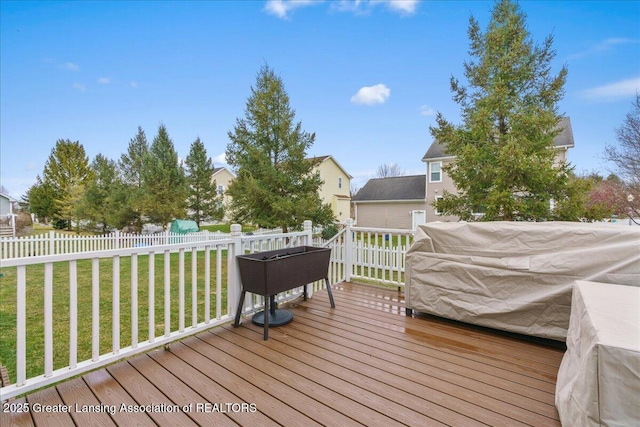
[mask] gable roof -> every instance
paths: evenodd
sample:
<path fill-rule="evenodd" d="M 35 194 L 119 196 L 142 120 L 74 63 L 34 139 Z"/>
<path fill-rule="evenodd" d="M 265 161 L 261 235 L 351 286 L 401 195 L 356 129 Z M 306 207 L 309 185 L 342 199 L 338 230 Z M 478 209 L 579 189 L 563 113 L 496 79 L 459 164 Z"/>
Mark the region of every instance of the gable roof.
<path fill-rule="evenodd" d="M 235 176 L 232 171 L 225 167 L 218 167 L 213 169 L 213 173 L 212 176 L 214 176 L 219 173 L 226 170 L 232 177 L 236 177 Z"/>
<path fill-rule="evenodd" d="M 7 194 L 3 193 L 0 193 L 0 197 L 4 198 L 11 202 L 16 202 L 19 201 L 15 199 Z"/>
<path fill-rule="evenodd" d="M 555 129 L 562 129 L 560 133 L 555 137 L 553 143 L 556 148 L 572 148 L 575 146 L 570 117 L 562 117 Z M 434 140 L 422 159 L 423 163 L 429 160 L 444 158 L 451 158 L 455 156 L 445 154 L 443 145 Z"/>
<path fill-rule="evenodd" d="M 376 201 L 387 201 L 391 200 L 396 201 L 425 200 L 426 188 L 426 175 L 414 175 L 412 176 L 404 176 L 370 179 L 358 192 L 351 200 L 355 202 Z"/>
<path fill-rule="evenodd" d="M 324 155 L 326 156 L 315 156 L 307 159 L 312 160 L 318 160 L 320 164 L 321 163 L 322 163 L 329 159 L 332 159 L 333 161 L 338 167 L 349 179 L 353 178 L 336 160 L 333 156 L 329 155 Z"/>

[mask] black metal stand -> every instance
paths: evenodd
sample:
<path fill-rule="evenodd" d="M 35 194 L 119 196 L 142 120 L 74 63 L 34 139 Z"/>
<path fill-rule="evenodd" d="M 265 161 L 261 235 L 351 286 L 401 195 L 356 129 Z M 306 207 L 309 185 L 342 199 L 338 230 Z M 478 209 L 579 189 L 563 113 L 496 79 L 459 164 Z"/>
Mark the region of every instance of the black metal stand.
<path fill-rule="evenodd" d="M 293 318 L 293 314 L 287 310 L 283 309 L 277 309 L 275 302 L 275 296 L 271 296 L 269 299 L 269 305 L 270 307 L 268 311 L 269 315 L 267 320 L 269 326 L 279 326 L 284 325 L 290 322 Z M 266 310 L 255 313 L 251 322 L 259 326 L 264 326 L 265 322 L 265 313 L 268 310 L 264 309 Z"/>
<path fill-rule="evenodd" d="M 251 322 L 259 326 L 264 326 L 263 339 L 268 341 L 268 330 L 269 326 L 280 326 L 289 323 L 293 318 L 293 314 L 287 310 L 275 308 L 275 294 L 265 299 L 265 310 L 254 314 Z M 234 321 L 234 327 L 238 327 L 240 323 L 242 310 L 246 293 L 247 291 L 243 289 L 241 294 Z M 331 307 L 335 309 L 335 305 L 331 287 L 328 278 L 324 278 L 330 301 Z M 304 293 L 303 295 L 305 301 L 307 298 L 306 285 L 304 285 Z M 267 316 L 263 315 L 266 311 L 270 314 Z"/>

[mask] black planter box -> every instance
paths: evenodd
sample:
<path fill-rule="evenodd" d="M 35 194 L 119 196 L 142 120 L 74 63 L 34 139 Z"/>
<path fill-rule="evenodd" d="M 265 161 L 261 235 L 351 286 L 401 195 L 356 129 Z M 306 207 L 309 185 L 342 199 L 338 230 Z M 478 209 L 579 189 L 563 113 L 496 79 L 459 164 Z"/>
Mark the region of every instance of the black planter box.
<path fill-rule="evenodd" d="M 272 297 L 279 293 L 319 280 L 325 279 L 332 307 L 335 307 L 328 278 L 328 273 L 331 249 L 308 246 L 299 246 L 288 248 L 237 256 L 242 284 L 242 292 L 234 325 L 238 326 L 246 292 L 257 294 L 265 297 L 265 313 L 274 309 Z M 268 339 L 268 315 L 264 315 L 264 339 Z M 306 288 L 304 295 L 306 300 Z"/>

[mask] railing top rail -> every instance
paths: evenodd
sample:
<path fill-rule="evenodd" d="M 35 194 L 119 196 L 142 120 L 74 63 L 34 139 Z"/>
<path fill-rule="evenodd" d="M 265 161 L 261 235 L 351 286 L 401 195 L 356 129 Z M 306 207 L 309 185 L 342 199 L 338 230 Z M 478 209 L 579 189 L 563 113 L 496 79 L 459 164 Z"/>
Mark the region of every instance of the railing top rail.
<path fill-rule="evenodd" d="M 358 227 L 351 227 L 351 230 L 355 231 L 366 232 L 376 233 L 383 234 L 394 234 L 411 235 L 415 234 L 413 230 L 403 229 L 394 229 L 380 228 Z"/>
<path fill-rule="evenodd" d="M 264 240 L 282 238 L 307 236 L 307 232 L 303 231 L 299 232 L 279 233 L 276 234 L 252 235 L 243 234 L 242 238 L 244 242 L 245 241 L 249 241 Z"/>
<path fill-rule="evenodd" d="M 222 246 L 228 244 L 233 243 L 233 239 L 223 239 L 219 240 L 193 241 L 185 243 L 176 243 L 160 245 L 138 246 L 130 248 L 115 249 L 84 252 L 77 252 L 64 254 L 36 256 L 30 257 L 4 259 L 0 262 L 2 267 L 9 267 L 47 263 L 64 261 L 99 258 L 111 258 L 115 256 L 144 255 L 152 253 L 162 252 L 169 250 L 189 249 L 206 246 Z"/>

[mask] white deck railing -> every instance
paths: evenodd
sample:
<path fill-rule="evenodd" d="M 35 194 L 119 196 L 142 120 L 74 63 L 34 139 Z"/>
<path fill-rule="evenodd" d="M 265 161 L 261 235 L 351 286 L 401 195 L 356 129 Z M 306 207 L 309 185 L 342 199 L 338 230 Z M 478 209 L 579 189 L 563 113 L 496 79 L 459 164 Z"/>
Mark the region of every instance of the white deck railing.
<path fill-rule="evenodd" d="M 346 227 L 330 240 L 326 242 L 318 242 L 319 245 L 332 247 L 333 275 L 340 281 L 350 281 L 354 279 L 404 287 L 405 256 L 409 247 L 413 242 L 414 231 L 403 229 L 385 229 L 356 227 L 352 226 L 352 220 L 348 220 Z"/>
<path fill-rule="evenodd" d="M 233 225 L 229 238 L 206 241 L 198 239 L 187 242 L 88 251 L 69 254 L 35 256 L 2 260 L 2 287 L 15 287 L 14 301 L 5 301 L 5 315 L 15 317 L 15 322 L 5 322 L 0 333 L 1 345 L 14 347 L 15 361 L 3 361 L 9 368 L 16 383 L 0 389 L 0 400 L 5 400 L 172 342 L 215 326 L 233 321 L 241 288 L 235 255 L 312 244 L 312 222 L 306 221 L 303 232 L 263 235 L 242 235 L 240 225 Z M 349 222 L 346 228 L 324 245 L 333 248 L 329 274 L 330 284 L 355 278 L 403 286 L 404 254 L 413 234 L 406 230 L 388 230 L 356 228 Z M 242 311 L 246 314 L 262 309 L 263 297 L 248 294 Z M 278 302 L 300 296 L 302 287 L 279 295 Z M 324 281 L 317 281 L 307 289 L 309 295 L 325 286 Z M 32 347 L 44 348 L 42 360 L 33 356 Z M 69 341 L 63 348 L 54 345 L 54 340 Z M 128 325 L 127 330 L 120 329 L 123 324 Z"/>

